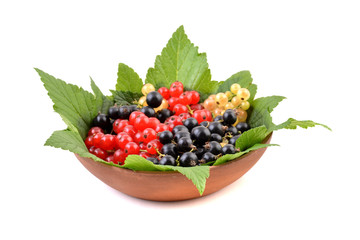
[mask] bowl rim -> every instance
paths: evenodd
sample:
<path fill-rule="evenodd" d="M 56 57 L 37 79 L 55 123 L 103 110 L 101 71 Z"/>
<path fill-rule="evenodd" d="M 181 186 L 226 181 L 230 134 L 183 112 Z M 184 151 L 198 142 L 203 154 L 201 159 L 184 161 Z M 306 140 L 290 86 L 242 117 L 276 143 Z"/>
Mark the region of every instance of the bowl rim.
<path fill-rule="evenodd" d="M 129 172 L 130 171 L 134 173 L 147 174 L 152 174 L 150 175 L 159 174 L 161 175 L 166 174 L 171 174 L 182 175 L 180 172 L 172 170 L 164 171 L 155 171 L 135 170 L 125 168 L 109 165 L 102 162 L 96 161 L 92 159 L 86 157 L 82 157 L 75 153 L 78 157 L 86 159 L 100 164 L 111 168 L 118 169 L 117 171 L 125 171 Z M 256 154 L 257 151 L 262 149 L 257 149 L 244 154 L 238 158 L 229 161 L 219 165 L 214 166 L 210 166 L 210 171 L 216 169 L 233 164 L 234 163 L 241 160 L 246 157 Z M 270 142 L 273 133 L 272 132 L 261 142 L 263 143 Z"/>

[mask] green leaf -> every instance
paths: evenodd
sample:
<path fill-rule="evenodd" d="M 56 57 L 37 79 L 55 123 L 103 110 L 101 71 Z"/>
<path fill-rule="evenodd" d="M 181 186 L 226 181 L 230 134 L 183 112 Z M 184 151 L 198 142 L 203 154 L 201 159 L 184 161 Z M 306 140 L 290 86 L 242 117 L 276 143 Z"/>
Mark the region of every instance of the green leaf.
<path fill-rule="evenodd" d="M 190 180 L 192 181 L 195 186 L 198 190 L 200 195 L 202 195 L 205 189 L 206 184 L 206 180 L 209 176 L 210 172 L 210 166 L 182 167 L 178 166 L 160 165 L 156 165 L 140 156 L 136 155 L 131 155 L 126 158 L 125 164 L 121 167 L 131 169 L 135 171 L 176 171 L 186 176 Z"/>
<path fill-rule="evenodd" d="M 299 121 L 292 118 L 289 118 L 288 120 L 283 123 L 276 125 L 269 129 L 269 131 L 273 131 L 283 129 L 296 129 L 297 127 L 298 126 L 306 129 L 309 127 L 314 127 L 317 125 L 322 126 L 327 129 L 331 131 L 331 128 L 323 124 L 314 122 L 310 120 L 307 120 Z"/>
<path fill-rule="evenodd" d="M 45 143 L 45 146 L 51 146 L 56 148 L 60 148 L 64 150 L 67 150 L 71 152 L 76 153 L 83 157 L 87 157 L 99 162 L 101 162 L 110 165 L 117 166 L 119 166 L 112 163 L 109 163 L 101 159 L 90 153 L 86 147 L 84 142 L 78 133 L 70 130 L 59 130 L 61 131 L 56 131 L 49 137 Z"/>
<path fill-rule="evenodd" d="M 139 99 L 142 95 L 142 93 L 136 93 L 127 91 L 127 92 L 120 91 L 110 90 L 113 96 L 114 100 L 115 103 L 120 106 L 125 105 L 131 105 L 138 101 Z"/>
<path fill-rule="evenodd" d="M 248 122 L 252 128 L 264 125 L 269 129 L 273 127 L 274 125 L 272 121 L 272 118 L 270 114 L 273 110 L 285 97 L 279 96 L 270 96 L 268 97 L 264 97 L 255 99 L 252 103 L 251 107 L 248 112 L 249 116 L 247 122 L 248 120 Z"/>
<path fill-rule="evenodd" d="M 95 83 L 91 77 L 90 76 L 91 82 L 91 87 L 94 93 L 98 108 L 98 112 L 100 112 L 106 114 L 108 113 L 108 109 L 112 106 L 114 105 L 113 101 L 111 98 L 104 95 Z"/>
<path fill-rule="evenodd" d="M 83 139 L 85 138 L 94 118 L 97 114 L 99 107 L 99 102 L 96 101 L 94 95 L 75 85 L 65 83 L 65 82 L 50 75 L 38 69 L 35 69 L 40 76 L 45 88 L 48 92 L 49 97 L 51 98 L 54 104 L 53 108 L 56 112 L 60 114 L 63 119 L 68 125 L 71 129 L 76 128 L 80 135 Z"/>
<path fill-rule="evenodd" d="M 266 127 L 265 126 L 261 126 L 259 127 L 253 128 L 247 131 L 246 131 L 240 135 L 236 142 L 236 148 L 238 148 L 242 151 L 243 151 L 249 148 L 258 143 L 260 143 L 265 139 L 268 134 L 268 131 Z"/>
<path fill-rule="evenodd" d="M 198 53 L 198 47 L 195 47 L 188 38 L 184 31 L 183 26 L 180 26 L 172 36 L 172 37 L 168 42 L 166 46 L 162 51 L 161 54 L 156 57 L 154 68 L 150 68 L 147 73 L 146 80 L 145 82 L 153 84 L 156 88 L 163 87 L 169 88 L 172 82 L 177 81 L 182 82 L 186 90 L 195 90 L 201 93 L 204 97 L 215 92 L 218 87 L 218 82 L 214 81 L 211 81 L 211 74 L 208 65 L 206 55 L 205 53 Z"/>
<path fill-rule="evenodd" d="M 221 157 L 216 160 L 213 165 L 215 166 L 220 165 L 232 160 L 236 159 L 249 152 L 252 151 L 262 148 L 265 148 L 271 146 L 279 146 L 276 144 L 260 144 L 258 143 L 249 148 L 244 151 L 241 151 L 237 153 L 233 154 L 228 154 Z"/>
<path fill-rule="evenodd" d="M 143 81 L 142 80 L 139 76 L 133 69 L 122 63 L 120 63 L 118 67 L 118 76 L 117 80 L 116 89 L 118 91 L 124 92 L 141 93 L 141 90 L 143 85 Z"/>

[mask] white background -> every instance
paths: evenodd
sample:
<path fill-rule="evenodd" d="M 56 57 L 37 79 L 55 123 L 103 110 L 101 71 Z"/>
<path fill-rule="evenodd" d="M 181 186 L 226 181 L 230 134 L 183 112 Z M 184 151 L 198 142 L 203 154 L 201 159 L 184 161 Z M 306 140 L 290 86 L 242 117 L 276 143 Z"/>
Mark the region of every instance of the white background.
<path fill-rule="evenodd" d="M 0 1 L 0 90 L 1 104 L 0 239 L 206 239 L 210 237 L 227 239 L 360 239 L 359 154 L 359 103 L 360 57 L 359 8 L 354 1 L 255 1 L 245 3 L 237 1 L 62 1 Z M 118 63 L 122 62 L 132 67 L 144 80 L 148 68 L 154 64 L 154 60 L 179 25 L 184 25 L 185 31 L 201 52 L 207 52 L 209 65 L 214 80 L 223 80 L 240 70 L 250 70 L 258 87 L 258 96 L 280 95 L 288 97 L 273 112 L 273 122 L 279 123 L 291 117 L 301 120 L 309 119 L 330 125 L 332 132 L 321 127 L 275 132 L 272 142 L 282 146 L 269 148 L 257 165 L 238 181 L 217 193 L 199 199 L 172 203 L 150 202 L 129 197 L 110 188 L 91 175 L 76 159 L 72 153 L 42 146 L 53 130 L 65 129 L 65 125 L 53 110 L 51 101 L 33 67 L 39 68 L 57 77 L 90 90 L 90 75 L 105 93 L 115 86 Z"/>

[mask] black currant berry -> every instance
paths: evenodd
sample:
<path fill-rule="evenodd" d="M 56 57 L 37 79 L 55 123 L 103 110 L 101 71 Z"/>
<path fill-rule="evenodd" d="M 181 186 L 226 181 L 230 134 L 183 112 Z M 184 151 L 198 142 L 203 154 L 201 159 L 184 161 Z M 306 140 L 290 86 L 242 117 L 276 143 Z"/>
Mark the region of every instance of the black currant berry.
<path fill-rule="evenodd" d="M 161 150 L 161 153 L 165 155 L 169 155 L 174 157 L 175 158 L 176 158 L 178 154 L 176 149 L 176 145 L 171 143 L 170 143 L 163 145 L 163 146 Z"/>
<path fill-rule="evenodd" d="M 195 118 L 191 117 L 189 118 L 187 118 L 183 123 L 186 128 L 190 131 L 195 127 L 199 125 L 197 120 Z"/>
<path fill-rule="evenodd" d="M 155 164 L 159 164 L 159 163 L 158 159 L 152 157 L 149 157 L 145 159 L 152 162 Z"/>
<path fill-rule="evenodd" d="M 166 155 L 160 159 L 159 164 L 160 165 L 169 165 L 176 166 L 176 161 L 174 157 L 169 155 Z"/>
<path fill-rule="evenodd" d="M 171 111 L 168 109 L 163 109 L 158 112 L 156 117 L 158 118 L 161 123 L 164 123 L 166 119 L 170 117 L 171 115 Z"/>
<path fill-rule="evenodd" d="M 173 134 L 177 134 L 175 133 L 182 131 L 189 132 L 189 131 L 185 126 L 181 125 L 178 125 L 174 127 L 172 131 Z"/>
<path fill-rule="evenodd" d="M 179 139 L 177 143 L 177 148 L 179 152 L 185 152 L 189 151 L 193 148 L 195 148 L 195 146 L 194 146 L 192 141 L 190 137 L 183 137 Z"/>
<path fill-rule="evenodd" d="M 150 117 L 154 117 L 156 116 L 155 111 L 152 107 L 148 106 L 145 106 L 139 110 L 144 113 L 146 116 L 150 118 Z"/>
<path fill-rule="evenodd" d="M 226 144 L 226 145 L 222 147 L 222 152 L 224 155 L 229 154 L 234 154 L 236 151 L 234 145 L 228 144 Z"/>
<path fill-rule="evenodd" d="M 201 160 L 206 163 L 211 162 L 216 160 L 216 156 L 210 152 L 205 152 L 207 153 L 204 153 Z"/>
<path fill-rule="evenodd" d="M 237 119 L 237 116 L 235 111 L 231 109 L 227 109 L 224 113 L 223 116 L 223 120 L 226 125 L 231 125 L 235 123 Z"/>
<path fill-rule="evenodd" d="M 238 134 L 238 131 L 236 127 L 234 126 L 228 126 L 227 130 L 226 128 L 226 133 L 229 133 L 233 136 Z"/>
<path fill-rule="evenodd" d="M 198 165 L 198 159 L 196 155 L 192 152 L 187 152 L 182 155 L 181 156 L 179 160 L 180 166 L 187 167 L 192 167 Z"/>
<path fill-rule="evenodd" d="M 212 142 L 209 142 L 204 146 L 207 151 L 215 155 L 217 155 L 221 153 L 222 149 L 222 147 L 219 142 L 214 141 L 210 141 Z"/>
<path fill-rule="evenodd" d="M 236 127 L 238 131 L 242 133 L 249 130 L 250 129 L 250 125 L 248 123 L 244 122 L 241 122 L 237 124 Z"/>
<path fill-rule="evenodd" d="M 224 136 L 225 132 L 225 128 L 220 122 L 214 121 L 216 122 L 211 122 L 208 127 L 208 128 L 211 133 L 216 133 L 220 135 L 220 136 Z"/>
<path fill-rule="evenodd" d="M 236 145 L 236 141 L 240 136 L 242 134 L 239 134 L 234 136 L 229 140 L 229 144 L 231 144 L 235 146 Z"/>
<path fill-rule="evenodd" d="M 205 152 L 205 148 L 203 147 L 197 147 L 196 151 L 194 151 L 194 154 L 199 158 L 197 159 L 201 159 L 203 155 Z"/>
<path fill-rule="evenodd" d="M 213 121 L 216 122 L 221 122 L 222 124 L 223 120 L 223 116 L 221 115 L 219 115 L 215 117 Z"/>
<path fill-rule="evenodd" d="M 162 132 L 161 132 L 158 134 L 159 140 L 162 144 L 172 143 L 171 142 L 173 138 L 173 134 L 170 131 L 166 130 Z"/>
<path fill-rule="evenodd" d="M 204 121 L 200 123 L 201 126 L 208 127 L 210 123 L 211 122 L 205 121 Z"/>
<path fill-rule="evenodd" d="M 194 128 L 193 128 L 191 132 L 191 138 L 198 144 L 202 144 L 210 140 L 211 134 L 211 133 L 208 128 L 207 128 L 203 126 L 198 126 Z"/>
<path fill-rule="evenodd" d="M 117 106 L 113 106 L 109 108 L 108 112 L 108 116 L 112 119 L 116 119 L 120 118 L 119 113 L 119 107 Z"/>
<path fill-rule="evenodd" d="M 119 109 L 119 118 L 122 119 L 129 119 L 130 114 L 131 112 L 129 106 L 121 106 Z"/>
<path fill-rule="evenodd" d="M 136 106 L 138 105 L 132 105 L 128 106 L 128 107 L 130 111 L 130 113 L 135 112 L 133 111 L 137 111 L 140 109 Z"/>
<path fill-rule="evenodd" d="M 107 131 L 111 131 L 112 125 L 109 117 L 105 114 L 103 114 L 99 113 L 94 119 L 93 122 L 93 126 L 99 127 Z"/>
<path fill-rule="evenodd" d="M 212 133 L 211 136 L 210 140 L 212 141 L 216 141 L 220 143 L 221 141 L 222 143 L 222 138 L 219 134 L 215 133 Z"/>
<path fill-rule="evenodd" d="M 189 139 L 191 135 L 190 134 L 188 131 L 181 131 L 177 132 L 174 136 L 175 143 L 176 141 L 177 143 L 179 139 L 183 137 L 189 137 Z"/>
<path fill-rule="evenodd" d="M 160 93 L 156 91 L 153 91 L 149 93 L 146 96 L 146 102 L 148 105 L 149 106 L 153 108 L 156 108 L 160 106 L 162 102 L 163 98 L 161 94 Z"/>

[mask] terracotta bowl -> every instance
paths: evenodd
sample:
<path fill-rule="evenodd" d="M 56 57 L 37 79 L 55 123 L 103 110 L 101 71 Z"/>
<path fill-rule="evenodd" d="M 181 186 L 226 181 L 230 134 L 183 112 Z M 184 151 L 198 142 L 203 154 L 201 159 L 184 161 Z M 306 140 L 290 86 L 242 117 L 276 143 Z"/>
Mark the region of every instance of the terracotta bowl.
<path fill-rule="evenodd" d="M 113 188 L 121 192 L 134 197 L 148 200 L 161 201 L 176 201 L 197 198 L 201 197 L 194 184 L 183 175 L 177 172 L 169 171 L 135 171 L 116 167 L 101 163 L 88 158 L 81 157 L 75 154 L 84 167 L 103 182 Z M 210 175 L 207 180 L 205 190 L 202 196 L 205 196 L 217 191 L 232 183 L 245 174 L 248 170 L 252 168 L 265 152 L 266 148 L 262 148 L 248 153 L 237 159 L 233 160 L 221 165 L 210 167 Z M 269 143 L 271 139 L 270 134 L 262 143 Z"/>

